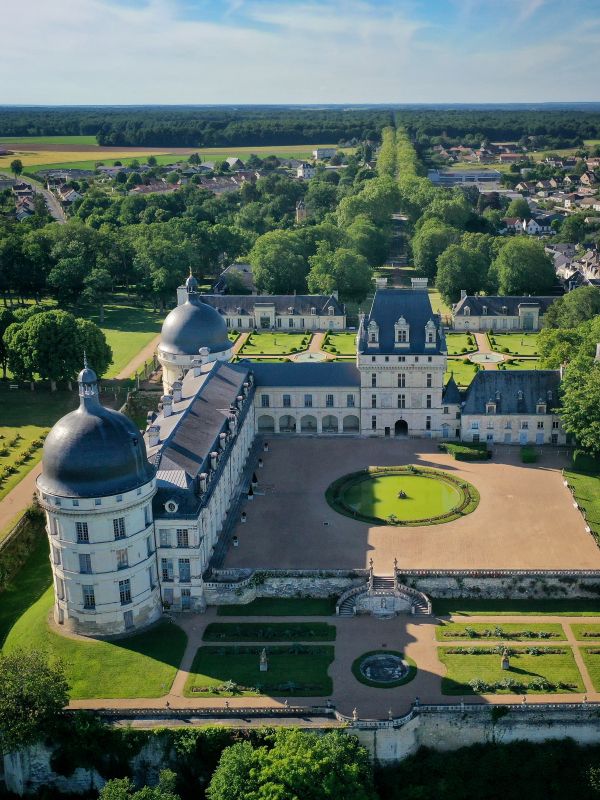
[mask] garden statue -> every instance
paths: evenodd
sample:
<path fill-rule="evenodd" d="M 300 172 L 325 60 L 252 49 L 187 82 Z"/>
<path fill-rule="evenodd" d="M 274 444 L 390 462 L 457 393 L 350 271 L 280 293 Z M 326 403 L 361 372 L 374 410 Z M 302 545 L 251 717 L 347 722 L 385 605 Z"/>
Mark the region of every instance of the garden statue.
<path fill-rule="evenodd" d="M 352 712 L 352 718 L 355 723 L 358 719 L 358 715 L 357 710 L 355 707 Z"/>
<path fill-rule="evenodd" d="M 404 490 L 400 490 L 398 493 L 398 498 L 401 499 L 407 499 L 407 495 Z"/>
<path fill-rule="evenodd" d="M 260 658 L 259 671 L 264 672 L 268 671 L 268 661 L 266 652 L 266 648 L 263 648 L 262 653 L 261 651 Z"/>
<path fill-rule="evenodd" d="M 501 662 L 501 666 L 502 670 L 510 670 L 510 664 L 509 653 L 508 651 L 505 647 L 502 654 Z"/>

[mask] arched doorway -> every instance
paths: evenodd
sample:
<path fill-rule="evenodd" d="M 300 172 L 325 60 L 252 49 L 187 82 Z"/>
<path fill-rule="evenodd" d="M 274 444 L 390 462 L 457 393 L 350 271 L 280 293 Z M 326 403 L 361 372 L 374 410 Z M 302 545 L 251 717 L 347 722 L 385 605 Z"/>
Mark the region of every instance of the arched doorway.
<path fill-rule="evenodd" d="M 279 428 L 280 432 L 285 433 L 291 433 L 296 431 L 296 421 L 294 417 L 290 415 L 285 415 L 280 418 L 279 423 Z"/>
<path fill-rule="evenodd" d="M 302 433 L 317 433 L 317 420 L 315 416 L 311 415 L 306 415 L 301 418 L 300 423 L 300 429 Z"/>
<path fill-rule="evenodd" d="M 394 428 L 394 435 L 398 437 L 407 436 L 408 434 L 408 424 L 406 420 L 402 419 L 396 421 Z"/>
<path fill-rule="evenodd" d="M 336 416 L 330 415 L 326 415 L 322 421 L 322 431 L 325 433 L 329 433 L 338 432 L 338 420 Z"/>
<path fill-rule="evenodd" d="M 359 431 L 359 420 L 358 416 L 354 415 L 348 415 L 343 418 L 343 432 L 354 433 Z"/>
<path fill-rule="evenodd" d="M 269 415 L 261 415 L 257 421 L 257 427 L 259 432 L 274 432 L 275 428 L 275 422 L 273 417 Z"/>

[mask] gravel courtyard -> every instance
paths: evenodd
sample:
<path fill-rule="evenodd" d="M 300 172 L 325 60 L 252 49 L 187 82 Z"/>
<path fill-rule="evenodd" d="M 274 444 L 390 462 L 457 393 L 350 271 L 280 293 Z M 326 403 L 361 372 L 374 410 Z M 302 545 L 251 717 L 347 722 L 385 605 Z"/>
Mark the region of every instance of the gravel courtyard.
<path fill-rule="evenodd" d="M 403 568 L 445 568 L 600 569 L 600 552 L 562 482 L 561 469 L 567 464 L 566 455 L 546 447 L 536 465 L 521 464 L 519 448 L 496 446 L 492 461 L 464 463 L 438 451 L 436 443 L 425 440 L 314 438 L 269 438 L 269 452 L 262 454 L 264 467 L 257 471 L 259 481 L 254 500 L 245 504 L 248 521 L 236 527 L 240 547 L 229 549 L 224 566 L 266 568 L 363 568 L 373 557 L 376 574 L 391 574 L 395 557 Z M 445 524 L 422 527 L 370 526 L 335 513 L 325 501 L 325 490 L 334 479 L 367 466 L 411 464 L 441 468 L 472 483 L 481 493 L 480 507 L 466 517 Z"/>

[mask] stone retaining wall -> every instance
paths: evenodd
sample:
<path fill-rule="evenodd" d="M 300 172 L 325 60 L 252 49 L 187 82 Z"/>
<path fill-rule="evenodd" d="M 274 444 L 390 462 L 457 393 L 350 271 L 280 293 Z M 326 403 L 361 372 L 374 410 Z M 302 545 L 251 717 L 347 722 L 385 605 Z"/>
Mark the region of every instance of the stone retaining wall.
<path fill-rule="evenodd" d="M 529 599 L 596 598 L 600 600 L 600 571 L 578 571 L 574 572 L 501 570 L 497 571 L 447 571 L 407 570 L 398 572 L 400 581 L 406 585 L 418 589 L 433 598 Z"/>
<path fill-rule="evenodd" d="M 258 571 L 238 582 L 221 582 L 215 581 L 205 583 L 204 589 L 207 605 L 246 604 L 259 597 L 284 598 L 300 598 L 304 597 L 319 598 L 337 597 L 350 588 L 366 583 L 368 573 L 365 569 L 352 572 L 334 571 L 330 572 L 302 571 L 283 571 L 279 574 Z"/>

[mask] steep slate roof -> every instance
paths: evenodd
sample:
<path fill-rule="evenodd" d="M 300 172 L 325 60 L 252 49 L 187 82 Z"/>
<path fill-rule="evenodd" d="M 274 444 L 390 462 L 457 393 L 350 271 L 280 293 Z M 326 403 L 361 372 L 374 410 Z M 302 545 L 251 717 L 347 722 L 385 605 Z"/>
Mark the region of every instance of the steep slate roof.
<path fill-rule="evenodd" d="M 546 403 L 548 412 L 559 406 L 558 393 L 560 382 L 560 374 L 558 370 L 503 370 L 491 371 L 481 370 L 475 376 L 466 393 L 466 398 L 462 411 L 462 415 L 486 415 L 486 403 L 491 401 L 497 404 L 496 414 L 536 414 L 536 405 L 539 399 Z M 519 400 L 519 392 L 523 394 Z"/>
<path fill-rule="evenodd" d="M 452 374 L 443 391 L 442 402 L 443 405 L 459 405 L 462 400 L 462 396 Z"/>
<path fill-rule="evenodd" d="M 202 301 L 217 309 L 221 314 L 231 316 L 236 314 L 253 316 L 255 306 L 261 304 L 274 305 L 276 313 L 288 315 L 290 307 L 293 315 L 311 316 L 311 307 L 316 309 L 317 314 L 328 314 L 327 307 L 332 306 L 336 315 L 341 315 L 345 314 L 344 306 L 334 296 L 316 295 L 201 295 Z"/>
<path fill-rule="evenodd" d="M 428 293 L 423 290 L 401 289 L 385 289 L 376 291 L 370 312 L 365 318 L 359 335 L 358 352 L 362 354 L 392 354 L 396 355 L 415 354 L 437 355 L 446 351 L 445 339 L 440 324 L 439 315 L 433 313 Z M 409 347 L 395 348 L 394 343 L 395 335 L 394 326 L 401 315 L 410 326 Z M 425 326 L 430 319 L 436 324 L 436 347 L 425 348 Z M 368 344 L 367 329 L 371 320 L 375 321 L 379 328 L 379 344 Z"/>
<path fill-rule="evenodd" d="M 325 363 L 266 363 L 241 361 L 240 366 L 247 366 L 253 371 L 256 387 L 301 387 L 314 388 L 343 387 L 358 388 L 360 384 L 360 374 L 354 363 L 331 362 Z"/>
<path fill-rule="evenodd" d="M 469 295 L 458 302 L 455 306 L 453 312 L 454 316 L 465 316 L 465 306 L 469 307 L 471 316 L 483 316 L 483 307 L 487 306 L 486 316 L 518 316 L 520 305 L 533 306 L 539 306 L 540 314 L 544 314 L 552 303 L 556 300 L 556 296 L 477 296 Z M 504 305 L 507 310 L 502 310 Z"/>

